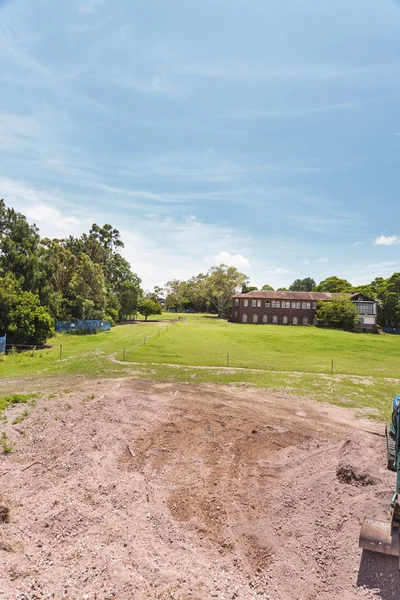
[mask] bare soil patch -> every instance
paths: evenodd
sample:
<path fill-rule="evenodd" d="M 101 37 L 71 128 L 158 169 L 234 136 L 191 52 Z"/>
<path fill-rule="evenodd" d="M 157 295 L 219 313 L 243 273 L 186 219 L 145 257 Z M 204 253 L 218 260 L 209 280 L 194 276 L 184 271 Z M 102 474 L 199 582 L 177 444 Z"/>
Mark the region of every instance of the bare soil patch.
<path fill-rule="evenodd" d="M 0 456 L 0 506 L 10 510 L 0 524 L 0 599 L 28 600 L 47 598 L 132 600 L 145 598 L 200 599 L 329 600 L 366 598 L 387 600 L 400 597 L 398 561 L 389 557 L 363 553 L 358 548 L 359 532 L 364 516 L 387 519 L 396 477 L 385 469 L 384 428 L 347 409 L 252 389 L 140 381 L 129 379 L 68 382 L 69 388 L 53 397 L 48 380 L 44 385 L 47 397 L 37 402 L 27 419 L 16 427 L 5 423 L 2 428 L 14 445 L 13 453 Z"/>

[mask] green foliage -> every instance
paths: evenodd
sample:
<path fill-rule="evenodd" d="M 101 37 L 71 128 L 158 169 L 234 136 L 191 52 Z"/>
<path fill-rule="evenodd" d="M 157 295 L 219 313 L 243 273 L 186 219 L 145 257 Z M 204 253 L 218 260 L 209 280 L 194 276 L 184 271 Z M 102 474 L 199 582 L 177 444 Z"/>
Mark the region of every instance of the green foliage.
<path fill-rule="evenodd" d="M 211 267 L 208 273 L 208 277 L 204 279 L 202 286 L 204 296 L 208 298 L 210 302 L 216 309 L 220 318 L 224 317 L 228 318 L 230 314 L 232 297 L 235 293 L 248 284 L 248 277 L 244 274 L 240 272 L 234 267 L 223 264 Z"/>
<path fill-rule="evenodd" d="M 80 263 L 70 282 L 69 289 L 73 300 L 73 304 L 77 307 L 79 316 L 83 319 L 102 319 L 104 315 L 107 301 L 107 294 L 105 281 L 103 272 L 100 266 L 92 261 L 88 255 L 82 253 Z"/>
<path fill-rule="evenodd" d="M 120 283 L 118 299 L 120 305 L 119 312 L 119 320 L 127 320 L 138 311 L 138 302 L 142 295 L 142 291 L 140 285 L 141 281 L 137 276 L 133 276 Z"/>
<path fill-rule="evenodd" d="M 53 320 L 45 307 L 41 306 L 39 297 L 31 292 L 22 291 L 18 286 L 15 279 L 10 275 L 5 278 L 0 278 L 0 331 L 7 334 L 8 343 L 15 344 L 40 345 L 44 343 L 48 337 L 54 333 L 53 324 Z"/>
<path fill-rule="evenodd" d="M 335 297 L 332 301 L 327 302 L 321 301 L 317 302 L 317 310 L 314 317 L 321 323 L 333 327 L 339 327 L 348 330 L 352 330 L 359 319 L 359 315 L 356 307 L 349 297 L 344 295 L 340 295 Z"/>
<path fill-rule="evenodd" d="M 138 312 L 144 316 L 146 322 L 150 315 L 158 315 L 162 314 L 162 309 L 161 304 L 152 300 L 148 298 L 144 298 L 139 301 L 138 306 Z"/>
<path fill-rule="evenodd" d="M 3 451 L 4 454 L 8 454 L 12 452 L 13 448 L 13 444 L 8 439 L 6 432 L 2 432 L 2 433 L 0 437 L 0 446 L 2 447 Z"/>
<path fill-rule="evenodd" d="M 301 279 L 297 279 L 289 286 L 289 290 L 292 291 L 309 292 L 315 289 L 316 285 L 316 283 L 313 278 L 307 277 L 309 278 Z"/>
<path fill-rule="evenodd" d="M 241 293 L 247 293 L 252 291 L 256 291 L 259 289 L 255 286 L 251 286 L 243 285 L 242 288 Z"/>
<path fill-rule="evenodd" d="M 261 289 L 261 290 L 268 291 L 274 291 L 274 289 L 271 285 L 267 284 L 264 284 Z"/>
<path fill-rule="evenodd" d="M 351 283 L 344 279 L 339 278 L 336 276 L 331 276 L 322 281 L 315 287 L 314 291 L 320 292 L 341 293 L 346 293 L 354 291 Z"/>
<path fill-rule="evenodd" d="M 35 225 L 29 225 L 25 217 L 13 209 L 6 206 L 4 200 L 0 200 L 0 277 L 4 277 L 12 273 L 18 285 L 22 290 L 27 291 L 37 292 L 38 284 L 38 262 L 37 253 L 40 236 Z"/>

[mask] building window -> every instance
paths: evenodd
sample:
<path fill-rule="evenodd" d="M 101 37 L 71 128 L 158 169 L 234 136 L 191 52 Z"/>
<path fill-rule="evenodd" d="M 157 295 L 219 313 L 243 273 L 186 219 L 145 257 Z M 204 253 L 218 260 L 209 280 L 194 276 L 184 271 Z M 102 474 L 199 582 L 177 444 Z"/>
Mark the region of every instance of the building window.
<path fill-rule="evenodd" d="M 302 309 L 306 309 L 306 302 L 302 302 Z"/>
<path fill-rule="evenodd" d="M 276 301 L 276 308 L 280 308 L 280 303 L 281 305 L 280 301 Z"/>
<path fill-rule="evenodd" d="M 300 304 L 300 302 L 296 302 L 296 308 L 299 309 L 300 309 L 301 302 Z"/>
<path fill-rule="evenodd" d="M 272 300 L 271 305 L 272 308 L 275 308 L 276 306 L 276 301 L 274 300 Z"/>
<path fill-rule="evenodd" d="M 309 302 L 306 303 L 306 308 L 309 309 L 311 309 L 311 303 Z"/>
<path fill-rule="evenodd" d="M 263 323 L 268 323 L 268 316 L 264 314 L 263 317 Z"/>
<path fill-rule="evenodd" d="M 252 307 L 256 307 L 257 303 L 256 300 L 253 299 L 252 302 Z"/>
<path fill-rule="evenodd" d="M 275 325 L 276 324 L 278 323 L 278 318 L 277 316 L 273 316 L 272 321 Z"/>
<path fill-rule="evenodd" d="M 290 308 L 290 302 L 286 301 L 282 301 L 282 305 L 281 303 L 282 308 Z"/>
<path fill-rule="evenodd" d="M 265 307 L 269 308 L 270 306 L 270 301 L 268 300 L 269 301 L 265 301 Z"/>
<path fill-rule="evenodd" d="M 317 302 L 313 302 L 312 308 L 314 309 L 312 310 L 315 310 L 317 306 L 316 303 Z"/>
<path fill-rule="evenodd" d="M 261 300 L 257 300 L 257 307 L 261 307 Z"/>
<path fill-rule="evenodd" d="M 253 323 L 256 323 L 254 324 L 258 323 L 258 318 L 257 314 L 254 314 L 253 317 Z"/>
<path fill-rule="evenodd" d="M 239 299 L 235 299 L 235 306 L 239 306 Z"/>
<path fill-rule="evenodd" d="M 293 317 L 293 325 L 298 325 L 298 319 L 297 317 Z"/>
<path fill-rule="evenodd" d="M 244 306 L 247 307 L 248 305 L 248 301 L 246 298 L 244 301 Z"/>
<path fill-rule="evenodd" d="M 234 319 L 237 320 L 238 316 L 238 312 L 239 311 L 235 310 L 234 315 Z"/>
<path fill-rule="evenodd" d="M 295 309 L 296 307 L 296 302 L 292 302 L 292 308 Z"/>
<path fill-rule="evenodd" d="M 372 303 L 363 302 L 361 303 L 356 303 L 357 308 L 359 314 L 371 315 L 374 314 L 374 304 Z"/>
<path fill-rule="evenodd" d="M 282 323 L 286 325 L 288 322 L 288 318 L 287 316 L 283 316 Z"/>
<path fill-rule="evenodd" d="M 309 318 L 305 317 L 303 319 L 303 325 L 308 326 L 308 319 Z"/>
<path fill-rule="evenodd" d="M 248 321 L 247 314 L 243 314 L 242 318 L 242 322 L 245 323 L 249 322 Z"/>

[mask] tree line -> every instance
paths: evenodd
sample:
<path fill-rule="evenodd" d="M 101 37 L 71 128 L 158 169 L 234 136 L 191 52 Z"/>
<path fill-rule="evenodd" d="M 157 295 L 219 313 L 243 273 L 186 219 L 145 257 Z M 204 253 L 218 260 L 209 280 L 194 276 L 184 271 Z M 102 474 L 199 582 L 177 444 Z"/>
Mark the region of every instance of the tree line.
<path fill-rule="evenodd" d="M 160 299 L 168 310 L 202 312 L 215 312 L 220 317 L 229 317 L 231 313 L 231 297 L 239 291 L 245 293 L 258 288 L 250 285 L 249 277 L 232 266 L 218 265 L 187 280 L 173 279 L 145 294 L 142 288 L 142 281 L 121 253 L 124 246 L 119 231 L 108 224 L 101 226 L 93 224 L 89 231 L 78 237 L 70 236 L 63 238 L 42 238 L 37 227 L 28 223 L 26 217 L 0 200 L 0 335 L 6 332 L 9 343 L 39 345 L 53 333 L 55 320 L 99 319 L 114 322 L 126 320 L 140 312 L 147 320 L 148 315 L 161 313 Z M 289 291 L 321 291 L 337 293 L 361 292 L 377 301 L 379 309 L 379 325 L 400 328 L 400 273 L 395 273 L 387 279 L 379 277 L 367 285 L 354 286 L 347 280 L 332 276 L 317 284 L 312 278 L 296 279 L 289 287 Z M 264 284 L 262 290 L 274 290 L 270 284 Z"/>

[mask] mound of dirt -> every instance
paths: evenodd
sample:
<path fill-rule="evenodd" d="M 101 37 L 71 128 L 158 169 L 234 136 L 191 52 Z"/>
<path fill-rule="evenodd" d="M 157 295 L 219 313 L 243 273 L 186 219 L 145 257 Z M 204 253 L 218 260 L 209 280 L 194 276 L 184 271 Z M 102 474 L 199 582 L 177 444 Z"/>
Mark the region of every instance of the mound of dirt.
<path fill-rule="evenodd" d="M 362 486 L 377 485 L 380 481 L 376 474 L 375 461 L 375 457 L 370 446 L 364 443 L 362 439 L 357 439 L 353 436 L 345 440 L 340 452 L 340 461 L 337 467 L 336 473 L 338 480 L 342 483 L 357 486 Z"/>
<path fill-rule="evenodd" d="M 54 399 L 53 388 L 32 410 L 29 417 L 15 428 L 9 423 L 3 425 L 15 448 L 6 458 L 0 457 L 1 490 L 6 506 L 12 506 L 10 523 L 0 523 L 0 600 L 54 598 L 81 600 L 142 600 L 146 599 L 223 600 L 335 600 L 374 599 L 389 600 L 400 597 L 397 559 L 361 553 L 357 544 L 363 517 L 386 518 L 394 484 L 393 474 L 385 470 L 384 438 L 367 432 L 380 429 L 374 424 L 356 419 L 349 410 L 256 390 L 125 380 L 78 382 Z M 341 477 L 347 480 L 358 485 L 343 485 Z"/>

